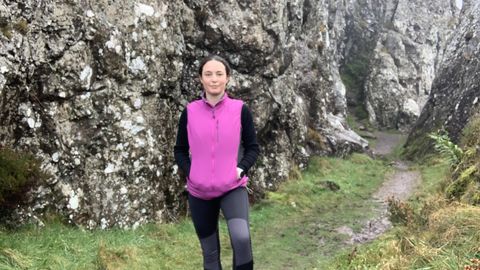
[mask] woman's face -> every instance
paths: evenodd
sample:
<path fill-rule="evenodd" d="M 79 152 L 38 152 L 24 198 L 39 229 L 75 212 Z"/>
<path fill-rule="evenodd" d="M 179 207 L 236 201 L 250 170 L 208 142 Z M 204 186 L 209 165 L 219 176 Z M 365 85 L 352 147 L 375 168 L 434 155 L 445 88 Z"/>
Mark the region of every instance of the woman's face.
<path fill-rule="evenodd" d="M 211 96 L 216 96 L 223 95 L 225 91 L 229 78 L 227 75 L 225 66 L 220 62 L 215 60 L 211 60 L 206 63 L 203 67 L 201 77 L 200 75 L 200 80 L 206 93 Z"/>

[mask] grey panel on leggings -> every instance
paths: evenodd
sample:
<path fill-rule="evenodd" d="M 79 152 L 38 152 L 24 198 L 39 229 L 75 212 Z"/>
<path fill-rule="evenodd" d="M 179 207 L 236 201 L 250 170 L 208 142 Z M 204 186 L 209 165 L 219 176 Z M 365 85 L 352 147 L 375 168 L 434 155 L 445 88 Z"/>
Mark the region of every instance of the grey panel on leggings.
<path fill-rule="evenodd" d="M 228 219 L 227 223 L 234 251 L 236 266 L 241 265 L 252 261 L 252 255 L 250 235 L 247 221 L 244 219 L 237 218 L 233 218 L 229 220 Z"/>
<path fill-rule="evenodd" d="M 205 269 L 214 270 L 218 270 L 220 269 L 219 260 L 219 250 L 217 236 L 218 238 L 217 233 L 215 233 L 207 237 L 200 239 L 200 245 L 201 243 L 202 250 L 204 257 L 204 267 Z"/>

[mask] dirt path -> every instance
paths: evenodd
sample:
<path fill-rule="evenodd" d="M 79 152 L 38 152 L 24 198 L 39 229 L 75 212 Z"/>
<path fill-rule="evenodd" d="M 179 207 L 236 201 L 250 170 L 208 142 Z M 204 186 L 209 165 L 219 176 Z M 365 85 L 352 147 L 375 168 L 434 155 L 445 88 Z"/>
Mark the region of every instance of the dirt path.
<path fill-rule="evenodd" d="M 363 243 L 374 239 L 383 233 L 391 227 L 391 223 L 388 218 L 388 207 L 387 200 L 392 197 L 399 200 L 406 200 L 413 192 L 416 187 L 420 182 L 421 178 L 420 172 L 411 169 L 407 162 L 401 160 L 397 160 L 391 163 L 395 170 L 392 174 L 388 175 L 383 184 L 373 195 L 372 199 L 379 202 L 380 206 L 376 211 L 377 213 L 375 217 L 367 221 L 363 229 L 358 233 L 353 232 L 351 228 L 344 226 L 337 228 L 337 232 L 349 235 L 350 239 L 346 242 L 350 244 L 357 243 Z M 378 132 L 375 135 L 377 139 L 375 146 L 372 148 L 374 155 L 378 157 L 385 156 L 391 153 L 396 146 L 402 141 L 403 135 Z"/>

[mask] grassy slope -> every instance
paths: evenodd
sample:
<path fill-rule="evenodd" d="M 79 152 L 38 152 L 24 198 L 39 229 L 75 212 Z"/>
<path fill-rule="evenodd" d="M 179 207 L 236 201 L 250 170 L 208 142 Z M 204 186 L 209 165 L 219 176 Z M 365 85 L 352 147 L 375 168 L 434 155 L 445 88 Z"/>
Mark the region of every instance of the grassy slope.
<path fill-rule="evenodd" d="M 402 209 L 410 212 L 410 218 L 402 224 L 398 224 L 393 230 L 371 243 L 358 248 L 353 257 L 350 251 L 338 257 L 332 269 L 433 269 L 437 270 L 450 269 L 463 269 L 465 265 L 475 266 L 470 260 L 474 258 L 480 258 L 480 208 L 469 205 L 452 202 L 448 202 L 440 191 L 440 187 L 444 184 L 449 166 L 446 162 L 439 162 L 433 159 L 418 168 L 422 173 L 423 181 L 421 189 L 407 204 L 402 205 Z M 471 269 L 480 269 L 480 264 L 477 268 Z"/>
<path fill-rule="evenodd" d="M 399 210 L 409 214 L 405 222 L 371 243 L 356 247 L 344 244 L 345 237 L 334 230 L 344 224 L 358 231 L 372 214 L 373 201 L 369 200 L 370 194 L 378 188 L 389 169 L 385 161 L 373 160 L 363 155 L 355 154 L 345 160 L 326 158 L 316 158 L 311 161 L 309 168 L 299 179 L 293 179 L 285 184 L 276 192 L 269 193 L 266 199 L 252 207 L 251 222 L 256 269 L 461 269 L 465 265 L 474 265 L 468 260 L 480 257 L 480 209 L 469 205 L 447 202 L 439 192 L 448 170 L 448 164 L 433 160 L 417 168 L 422 172 L 423 182 L 420 190 L 407 204 L 399 205 Z M 47 226 L 42 228 L 27 226 L 17 231 L 0 230 L 0 269 L 201 269 L 201 251 L 191 223 L 188 218 L 176 224 L 149 224 L 134 230 L 121 230 L 117 229 L 86 231 L 79 228 L 63 225 L 53 220 L 47 221 Z M 231 251 L 226 227 L 222 220 L 220 227 L 224 269 L 231 268 Z M 339 191 L 331 191 L 326 186 L 325 181 L 333 181 L 341 187 Z"/>
<path fill-rule="evenodd" d="M 371 194 L 381 183 L 388 168 L 383 162 L 370 159 L 363 155 L 355 154 L 345 160 L 322 158 L 313 159 L 308 169 L 301 177 L 284 184 L 279 191 L 270 193 L 264 201 L 251 208 L 251 224 L 256 269 L 324 269 L 330 262 L 333 257 L 348 246 L 342 243 L 346 238 L 334 230 L 343 224 L 358 230 L 363 226 L 362 221 L 369 218 L 372 214 L 373 203 L 369 199 Z M 201 269 L 201 252 L 191 222 L 186 219 L 176 224 L 146 225 L 134 230 L 83 231 L 82 229 L 66 226 L 50 220 L 44 228 L 27 227 L 15 232 L 0 230 L 0 269 Z M 231 252 L 226 226 L 222 220 L 221 226 L 222 260 L 225 269 L 231 268 Z M 339 191 L 330 191 L 322 181 L 333 181 L 341 187 Z"/>

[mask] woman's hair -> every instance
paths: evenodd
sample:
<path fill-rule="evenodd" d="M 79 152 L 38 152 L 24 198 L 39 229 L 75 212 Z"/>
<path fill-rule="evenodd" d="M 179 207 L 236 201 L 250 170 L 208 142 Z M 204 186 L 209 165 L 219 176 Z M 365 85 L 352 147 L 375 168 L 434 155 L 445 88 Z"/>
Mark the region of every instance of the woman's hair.
<path fill-rule="evenodd" d="M 220 62 L 225 66 L 226 73 L 227 77 L 230 76 L 231 70 L 231 69 L 227 61 L 223 58 L 217 55 L 210 55 L 202 59 L 199 66 L 199 75 L 202 76 L 203 68 L 206 63 L 213 60 Z"/>

